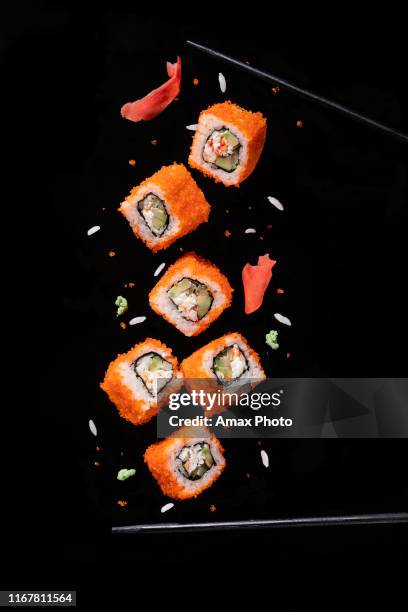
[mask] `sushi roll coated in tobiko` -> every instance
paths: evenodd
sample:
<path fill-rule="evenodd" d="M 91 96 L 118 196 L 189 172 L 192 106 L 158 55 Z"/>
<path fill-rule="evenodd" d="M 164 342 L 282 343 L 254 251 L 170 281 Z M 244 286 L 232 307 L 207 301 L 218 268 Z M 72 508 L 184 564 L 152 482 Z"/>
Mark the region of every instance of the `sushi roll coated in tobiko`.
<path fill-rule="evenodd" d="M 171 266 L 152 290 L 149 295 L 149 303 L 153 310 L 167 320 L 186 336 L 193 336 L 197 335 L 207 328 L 231 303 L 233 290 L 226 278 L 215 265 L 199 257 L 194 253 L 187 253 Z"/>
<path fill-rule="evenodd" d="M 184 165 L 175 163 L 169 166 L 165 166 L 132 190 L 130 194 L 121 204 L 119 210 L 128 221 L 134 233 L 138 237 L 154 252 L 166 248 L 179 238 L 193 231 L 202 223 L 208 221 L 210 210 L 210 206 L 206 200 L 204 195 Z"/>
<path fill-rule="evenodd" d="M 144 423 L 148 421 L 157 414 L 158 409 L 166 403 L 170 394 L 176 392 L 182 386 L 182 375 L 178 368 L 177 360 L 172 354 L 169 348 L 157 340 L 148 338 L 143 342 L 136 344 L 129 352 L 120 355 L 110 363 L 101 387 L 116 406 L 121 416 L 136 425 Z"/>
<path fill-rule="evenodd" d="M 227 186 L 237 186 L 251 174 L 257 164 L 263 148 L 266 136 L 266 120 L 261 113 L 248 111 L 228 101 L 223 103 L 216 104 L 201 112 L 193 141 L 189 158 L 189 165 Z"/>
<path fill-rule="evenodd" d="M 245 338 L 240 333 L 229 333 L 209 343 L 183 360 L 180 366 L 184 379 L 184 384 L 189 392 L 194 390 L 198 392 L 203 391 L 214 394 L 214 401 L 210 407 L 207 403 L 201 404 L 209 413 L 218 412 L 233 406 L 236 402 L 233 398 L 254 387 L 266 378 L 259 356 L 248 344 Z M 232 398 L 230 405 L 227 398 Z"/>
<path fill-rule="evenodd" d="M 164 440 L 155 443 L 148 447 L 144 455 L 144 459 L 151 473 L 158 483 L 163 493 L 171 498 L 181 500 L 195 497 L 211 486 L 220 476 L 225 467 L 226 463 L 223 453 L 224 449 L 216 437 L 204 428 L 192 428 L 189 436 L 189 429 L 182 430 Z"/>
<path fill-rule="evenodd" d="M 186 379 L 215 378 L 219 384 L 226 386 L 241 379 L 253 379 L 259 381 L 265 379 L 265 374 L 260 362 L 259 355 L 251 349 L 244 337 L 238 333 L 229 333 L 211 342 L 193 353 L 181 363 L 180 367 Z"/>

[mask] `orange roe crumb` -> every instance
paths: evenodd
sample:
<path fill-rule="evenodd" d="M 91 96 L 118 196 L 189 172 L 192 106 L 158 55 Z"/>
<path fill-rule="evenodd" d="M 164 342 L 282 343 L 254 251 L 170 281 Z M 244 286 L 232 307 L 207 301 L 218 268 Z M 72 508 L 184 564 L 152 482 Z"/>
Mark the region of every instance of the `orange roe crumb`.
<path fill-rule="evenodd" d="M 179 97 L 177 97 L 173 100 L 175 101 L 179 101 Z"/>
<path fill-rule="evenodd" d="M 213 512 L 217 511 L 216 510 L 216 507 L 213 503 L 210 507 L 210 511 Z"/>
<path fill-rule="evenodd" d="M 136 164 L 136 160 L 132 159 L 130 159 L 128 163 L 129 163 L 130 166 L 135 166 Z"/>
<path fill-rule="evenodd" d="M 297 120 L 296 123 L 296 127 L 300 128 L 303 127 L 303 121 L 301 120 Z"/>
<path fill-rule="evenodd" d="M 122 322 L 121 321 L 120 326 L 122 329 L 126 329 L 126 323 Z"/>
<path fill-rule="evenodd" d="M 284 294 L 285 293 L 284 289 L 281 288 L 277 288 L 276 293 L 280 294 Z"/>
<path fill-rule="evenodd" d="M 228 238 L 229 237 L 231 236 L 231 232 L 229 230 L 225 230 L 224 232 L 224 236 Z"/>
<path fill-rule="evenodd" d="M 157 139 L 152 139 L 151 142 L 151 144 L 155 146 L 157 143 Z"/>
<path fill-rule="evenodd" d="M 97 461 L 95 461 L 94 464 L 97 468 L 98 467 L 100 466 L 100 463 Z"/>
<path fill-rule="evenodd" d="M 96 446 L 96 451 L 99 452 L 100 451 L 100 447 L 98 446 Z"/>
<path fill-rule="evenodd" d="M 193 81 L 193 83 L 196 87 L 199 83 L 199 79 L 198 78 L 194 78 Z"/>
<path fill-rule="evenodd" d="M 276 95 L 279 93 L 280 89 L 280 87 L 278 86 L 274 86 L 276 87 L 272 87 L 272 92 L 275 96 Z"/>
<path fill-rule="evenodd" d="M 125 507 L 127 505 L 127 501 L 123 500 L 118 500 L 117 503 L 120 507 Z"/>
<path fill-rule="evenodd" d="M 116 256 L 116 255 L 115 251 L 111 250 L 112 251 L 109 251 L 108 255 L 110 256 L 108 257 L 112 257 Z"/>

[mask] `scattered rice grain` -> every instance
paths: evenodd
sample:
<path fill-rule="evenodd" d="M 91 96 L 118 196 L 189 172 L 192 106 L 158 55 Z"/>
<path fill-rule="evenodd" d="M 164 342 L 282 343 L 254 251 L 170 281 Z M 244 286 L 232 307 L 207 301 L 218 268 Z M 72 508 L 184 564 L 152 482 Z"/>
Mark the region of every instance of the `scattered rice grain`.
<path fill-rule="evenodd" d="M 162 271 L 166 265 L 166 263 L 162 262 L 157 268 L 154 273 L 154 277 L 158 276 Z"/>
<path fill-rule="evenodd" d="M 138 316 L 140 317 L 136 317 L 132 318 L 129 322 L 129 325 L 133 325 L 141 323 L 145 321 L 146 319 L 146 317 L 144 316 Z"/>
<path fill-rule="evenodd" d="M 165 513 L 166 512 L 174 507 L 174 503 L 167 503 L 169 504 L 165 504 L 161 509 L 161 513 Z"/>
<path fill-rule="evenodd" d="M 93 420 L 91 418 L 89 421 L 89 428 L 91 432 L 94 436 L 97 436 L 97 429 L 95 424 Z"/>
<path fill-rule="evenodd" d="M 275 313 L 274 315 L 275 319 L 279 321 L 281 323 L 286 325 L 291 326 L 291 322 L 290 319 L 285 316 L 284 316 L 279 313 Z"/>
<path fill-rule="evenodd" d="M 261 450 L 261 456 L 262 462 L 264 466 L 264 467 L 268 468 L 269 466 L 269 457 L 266 451 L 265 450 Z"/>
<path fill-rule="evenodd" d="M 284 209 L 284 208 L 281 202 L 276 198 L 272 196 L 268 196 L 267 198 L 270 203 L 275 206 L 278 210 L 283 211 Z"/>
<path fill-rule="evenodd" d="M 100 230 L 101 229 L 99 225 L 98 227 L 97 225 L 92 227 L 87 231 L 87 235 L 90 236 L 94 234 Z"/>

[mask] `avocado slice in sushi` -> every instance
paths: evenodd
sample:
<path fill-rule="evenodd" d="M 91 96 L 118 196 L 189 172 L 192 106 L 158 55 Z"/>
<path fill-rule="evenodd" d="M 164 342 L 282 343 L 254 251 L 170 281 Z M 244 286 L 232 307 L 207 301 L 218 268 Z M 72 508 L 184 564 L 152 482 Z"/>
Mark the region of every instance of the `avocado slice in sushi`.
<path fill-rule="evenodd" d="M 181 315 L 188 320 L 196 322 L 200 320 L 207 314 L 211 307 L 213 300 L 213 296 L 206 285 L 190 278 L 183 278 L 172 285 L 168 291 L 168 296 L 177 308 Z"/>
<path fill-rule="evenodd" d="M 231 346 L 224 349 L 219 353 L 216 356 L 213 361 L 213 369 L 219 381 L 223 383 L 231 382 L 239 379 L 248 368 L 248 364 L 244 354 L 237 344 Z"/>
<path fill-rule="evenodd" d="M 184 278 L 183 279 L 174 284 L 170 289 L 168 293 L 171 299 L 172 298 L 173 299 L 188 291 L 192 286 L 192 282 L 190 279 Z"/>
<path fill-rule="evenodd" d="M 223 136 L 227 141 L 234 149 L 241 145 L 237 137 L 228 130 L 224 130 L 226 131 L 223 134 Z"/>
<path fill-rule="evenodd" d="M 216 464 L 208 444 L 204 442 L 205 443 L 198 443 L 191 446 L 184 446 L 181 450 L 177 458 L 179 463 L 178 468 L 181 474 L 190 480 L 197 480 L 203 477 L 205 473 Z"/>
<path fill-rule="evenodd" d="M 150 394 L 154 396 L 162 391 L 163 389 L 171 379 L 173 375 L 173 369 L 171 363 L 166 360 L 160 355 L 158 353 L 150 352 L 143 355 L 136 360 L 133 365 L 135 373 L 139 377 Z"/>
<path fill-rule="evenodd" d="M 213 163 L 220 168 L 228 172 L 234 171 L 237 167 L 239 163 L 239 151 L 234 151 L 230 156 L 224 157 L 217 156 L 216 161 Z"/>
<path fill-rule="evenodd" d="M 197 290 L 197 311 L 198 319 L 202 319 L 208 312 L 211 306 L 213 300 L 212 296 L 206 287 L 202 287 Z"/>
<path fill-rule="evenodd" d="M 156 195 L 152 193 L 148 193 L 137 205 L 138 210 L 143 219 L 150 230 L 155 236 L 161 236 L 167 228 L 169 223 L 169 216 L 164 201 L 162 200 Z"/>

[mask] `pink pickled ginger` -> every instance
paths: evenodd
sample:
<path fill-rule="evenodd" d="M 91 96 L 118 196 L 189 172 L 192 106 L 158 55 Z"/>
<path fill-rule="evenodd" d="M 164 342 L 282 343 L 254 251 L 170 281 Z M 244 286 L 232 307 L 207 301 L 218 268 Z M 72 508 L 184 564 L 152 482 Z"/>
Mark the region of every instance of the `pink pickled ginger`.
<path fill-rule="evenodd" d="M 262 304 L 265 292 L 272 277 L 272 269 L 276 262 L 275 260 L 271 260 L 268 254 L 263 256 L 259 256 L 257 265 L 253 266 L 247 262 L 242 271 L 242 279 L 244 288 L 245 302 L 245 313 L 250 314 L 256 311 Z"/>
<path fill-rule="evenodd" d="M 123 105 L 121 109 L 121 113 L 122 117 L 131 121 L 136 122 L 143 120 L 147 121 L 157 116 L 176 98 L 180 91 L 181 71 L 181 58 L 177 56 L 177 62 L 173 64 L 167 61 L 167 72 L 169 79 L 159 87 L 153 90 L 144 97 L 133 102 L 129 102 Z"/>

